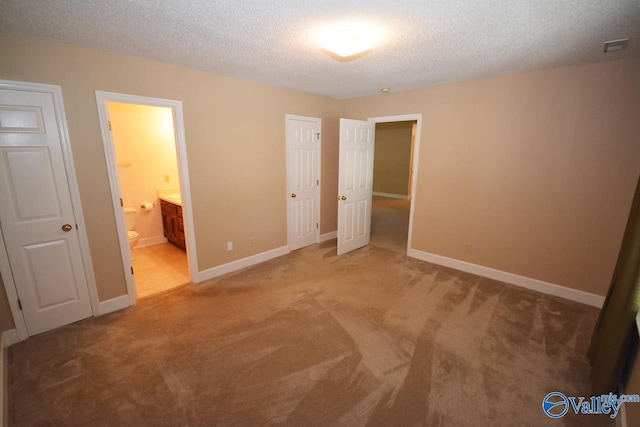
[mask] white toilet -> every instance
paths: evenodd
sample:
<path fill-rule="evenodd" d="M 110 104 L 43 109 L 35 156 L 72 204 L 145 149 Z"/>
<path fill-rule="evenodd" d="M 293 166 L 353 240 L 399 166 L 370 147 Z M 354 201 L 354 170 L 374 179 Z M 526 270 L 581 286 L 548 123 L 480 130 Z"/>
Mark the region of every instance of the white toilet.
<path fill-rule="evenodd" d="M 139 238 L 139 234 L 135 231 L 135 221 L 137 209 L 130 207 L 125 207 L 124 212 L 125 210 L 125 215 L 127 230 L 129 245 L 132 250 L 138 242 Z"/>

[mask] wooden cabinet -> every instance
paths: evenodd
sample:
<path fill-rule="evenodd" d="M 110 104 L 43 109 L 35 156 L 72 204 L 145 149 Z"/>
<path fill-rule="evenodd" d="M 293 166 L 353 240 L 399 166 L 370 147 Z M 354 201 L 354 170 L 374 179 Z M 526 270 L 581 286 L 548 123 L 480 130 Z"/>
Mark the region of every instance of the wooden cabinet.
<path fill-rule="evenodd" d="M 164 232 L 164 236 L 172 243 L 184 250 L 186 249 L 182 211 L 182 207 L 160 199 L 163 226 Z"/>

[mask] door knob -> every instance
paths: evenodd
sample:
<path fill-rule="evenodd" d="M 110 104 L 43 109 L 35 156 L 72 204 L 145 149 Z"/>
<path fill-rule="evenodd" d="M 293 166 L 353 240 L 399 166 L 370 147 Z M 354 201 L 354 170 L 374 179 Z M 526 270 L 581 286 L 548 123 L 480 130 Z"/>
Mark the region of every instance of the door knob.
<path fill-rule="evenodd" d="M 340 199 L 344 201 L 345 200 L 347 200 L 347 197 L 345 196 L 341 196 L 341 198 Z"/>
<path fill-rule="evenodd" d="M 297 196 L 295 193 L 291 193 L 291 197 L 294 198 L 298 197 Z"/>
<path fill-rule="evenodd" d="M 62 230 L 66 232 L 68 232 L 72 230 L 72 226 L 69 224 L 65 224 L 62 226 Z"/>

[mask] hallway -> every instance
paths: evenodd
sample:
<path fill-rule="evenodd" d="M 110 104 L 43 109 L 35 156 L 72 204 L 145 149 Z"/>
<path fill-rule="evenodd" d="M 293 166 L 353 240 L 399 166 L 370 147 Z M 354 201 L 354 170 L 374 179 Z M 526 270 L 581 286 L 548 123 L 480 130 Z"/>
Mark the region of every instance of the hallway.
<path fill-rule="evenodd" d="M 407 250 L 408 231 L 409 223 L 410 208 L 411 200 L 405 200 L 373 196 L 372 208 L 371 245 L 406 254 Z"/>

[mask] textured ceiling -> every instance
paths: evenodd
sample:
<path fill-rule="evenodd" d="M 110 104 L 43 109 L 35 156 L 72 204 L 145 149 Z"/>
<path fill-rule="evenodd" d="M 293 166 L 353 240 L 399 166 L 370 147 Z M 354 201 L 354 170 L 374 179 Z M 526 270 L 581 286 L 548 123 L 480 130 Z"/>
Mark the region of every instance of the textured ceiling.
<path fill-rule="evenodd" d="M 640 59 L 640 0 L 326 0 L 320 1 L 276 0 L 0 0 L 0 31 L 40 37 L 174 64 L 336 98 L 347 98 L 379 93 L 381 88 L 390 87 L 392 92 L 426 86 L 485 77 L 532 69 L 635 57 Z M 386 34 L 369 55 L 350 62 L 340 62 L 322 52 L 314 39 L 314 33 L 324 25 L 350 20 L 375 25 Z M 603 54 L 603 41 L 629 37 L 627 51 Z"/>

